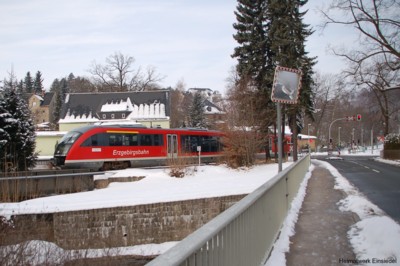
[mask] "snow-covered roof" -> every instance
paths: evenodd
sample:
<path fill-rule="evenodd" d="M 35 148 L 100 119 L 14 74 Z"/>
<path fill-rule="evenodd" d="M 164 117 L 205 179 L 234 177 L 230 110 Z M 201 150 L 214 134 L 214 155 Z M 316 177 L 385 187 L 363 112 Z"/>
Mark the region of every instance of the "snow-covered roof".
<path fill-rule="evenodd" d="M 315 136 L 310 135 L 298 134 L 298 138 L 305 139 L 317 139 L 317 137 Z"/>
<path fill-rule="evenodd" d="M 205 100 L 203 104 L 204 104 L 204 110 L 205 114 L 225 114 L 225 112 L 220 108 L 216 105 L 210 101 L 209 100 Z"/>
<path fill-rule="evenodd" d="M 58 137 L 63 136 L 68 132 L 64 131 L 37 131 L 35 132 L 36 136 L 56 136 Z"/>
<path fill-rule="evenodd" d="M 107 119 L 110 119 L 110 115 L 114 120 L 114 114 L 120 113 L 120 116 L 115 115 L 115 119 L 119 119 L 123 118 L 127 120 L 150 119 L 169 119 L 169 91 L 153 91 L 149 92 L 136 92 L 102 93 L 76 93 L 68 94 L 62 108 L 60 123 L 85 122 L 95 122 Z"/>
<path fill-rule="evenodd" d="M 110 103 L 106 103 L 101 106 L 101 112 L 109 112 L 128 111 L 133 111 L 133 106 L 131 102 L 129 97 L 127 97 L 126 100 L 124 100 L 122 99 L 115 102 L 111 101 Z"/>
<path fill-rule="evenodd" d="M 88 115 L 84 114 L 80 115 L 70 114 L 70 110 L 68 110 L 68 111 L 64 118 L 59 120 L 59 123 L 66 123 L 85 122 L 95 122 L 99 121 L 99 119 L 93 116 L 91 112 Z"/>
<path fill-rule="evenodd" d="M 43 97 L 42 97 L 39 95 L 35 94 L 34 97 L 38 99 L 40 101 L 44 101 Z"/>
<path fill-rule="evenodd" d="M 136 119 L 151 118 L 158 118 L 156 119 L 163 118 L 167 118 L 165 105 L 161 103 L 153 103 L 151 104 L 145 104 L 135 105 L 134 104 L 133 109 L 127 119 L 131 119 L 132 120 Z"/>
<path fill-rule="evenodd" d="M 285 135 L 292 135 L 292 133 L 290 127 L 286 125 L 285 128 Z M 274 127 L 272 126 L 269 127 L 269 128 L 272 133 L 274 131 Z M 278 132 L 278 129 L 277 130 Z"/>

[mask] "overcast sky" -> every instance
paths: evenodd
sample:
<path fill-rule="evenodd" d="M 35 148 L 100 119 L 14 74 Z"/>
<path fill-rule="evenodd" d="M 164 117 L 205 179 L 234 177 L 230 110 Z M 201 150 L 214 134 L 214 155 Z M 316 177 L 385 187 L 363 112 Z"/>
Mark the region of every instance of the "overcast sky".
<path fill-rule="evenodd" d="M 76 76 L 91 76 L 87 71 L 94 60 L 98 63 L 104 63 L 106 57 L 117 51 L 135 58 L 134 68 L 152 66 L 156 68 L 157 72 L 166 78 L 161 82 L 162 87 L 175 86 L 179 80 L 184 80 L 187 88 L 207 88 L 224 92 L 229 71 L 236 63 L 230 56 L 237 45 L 232 36 L 235 32 L 232 25 L 235 21 L 234 11 L 238 2 L 234 0 L 116 0 L 112 1 L 102 0 L 70 0 L 66 1 L 50 0 L 0 0 L 1 19 L 0 24 L 0 80 L 5 79 L 12 68 L 18 79 L 23 79 L 29 70 L 33 76 L 38 70 L 42 72 L 45 89 L 48 89 L 54 79 L 65 77 L 72 72 Z M 326 53 L 328 43 L 340 45 L 349 41 L 349 36 L 344 34 L 343 28 L 329 27 L 322 36 L 318 31 L 308 41 L 307 48 L 311 56 L 319 56 L 316 71 L 336 73 L 344 66 L 339 59 Z M 320 22 L 321 18 L 314 9 L 326 1 L 310 0 L 306 7 L 309 11 L 304 21 L 314 26 Z"/>

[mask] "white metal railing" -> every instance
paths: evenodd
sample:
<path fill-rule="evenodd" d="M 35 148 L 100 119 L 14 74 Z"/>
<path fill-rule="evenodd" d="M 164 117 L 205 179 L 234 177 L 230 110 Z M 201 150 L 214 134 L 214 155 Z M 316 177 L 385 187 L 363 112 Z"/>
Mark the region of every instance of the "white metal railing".
<path fill-rule="evenodd" d="M 300 160 L 284 170 L 253 192 L 234 205 L 188 236 L 168 251 L 147 264 L 151 266 L 182 265 L 192 266 L 205 265 L 225 265 L 229 266 L 238 265 L 262 265 L 271 251 L 290 206 L 310 165 L 310 154 Z"/>

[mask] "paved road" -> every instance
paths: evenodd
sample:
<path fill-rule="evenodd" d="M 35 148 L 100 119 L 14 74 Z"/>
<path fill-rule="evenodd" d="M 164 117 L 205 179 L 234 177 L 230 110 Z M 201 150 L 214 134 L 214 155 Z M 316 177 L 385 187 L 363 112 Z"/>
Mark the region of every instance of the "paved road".
<path fill-rule="evenodd" d="M 400 223 L 400 167 L 386 164 L 375 161 L 371 157 L 359 156 L 361 157 L 349 156 L 342 156 L 343 160 L 326 160 L 326 156 L 317 158 L 328 161 L 330 163 L 345 177 L 365 195 L 372 202 L 387 213 L 391 217 L 399 223 Z"/>

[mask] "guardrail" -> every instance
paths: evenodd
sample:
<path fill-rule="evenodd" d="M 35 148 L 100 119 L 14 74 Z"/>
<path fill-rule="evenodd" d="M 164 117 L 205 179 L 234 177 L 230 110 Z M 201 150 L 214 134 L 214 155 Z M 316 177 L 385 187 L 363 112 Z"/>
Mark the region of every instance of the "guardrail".
<path fill-rule="evenodd" d="M 284 170 L 253 192 L 181 241 L 175 246 L 146 265 L 152 266 L 179 265 L 193 266 L 204 265 L 263 265 L 271 251 L 290 206 L 310 165 L 310 154 Z"/>
<path fill-rule="evenodd" d="M 0 202 L 16 202 L 24 200 L 56 194 L 74 193 L 77 192 L 92 190 L 94 189 L 94 175 L 101 174 L 104 172 L 75 172 L 70 170 L 69 173 L 64 173 L 67 171 L 59 171 L 25 172 L 30 175 L 21 176 L 0 177 Z M 39 175 L 39 173 L 47 173 L 44 175 Z M 22 174 L 21 172 L 16 174 Z"/>

